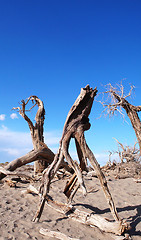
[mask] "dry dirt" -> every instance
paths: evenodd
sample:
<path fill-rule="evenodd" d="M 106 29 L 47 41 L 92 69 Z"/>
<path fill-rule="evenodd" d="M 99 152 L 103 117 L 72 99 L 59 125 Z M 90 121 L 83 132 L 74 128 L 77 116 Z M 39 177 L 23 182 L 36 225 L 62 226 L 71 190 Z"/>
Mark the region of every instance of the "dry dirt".
<path fill-rule="evenodd" d="M 29 194 L 23 195 L 22 191 L 26 189 L 31 184 L 37 188 L 39 187 L 39 181 L 30 182 L 24 178 L 12 177 L 7 177 L 0 181 L 0 240 L 14 240 L 33 239 L 40 240 L 45 239 L 56 240 L 56 238 L 46 237 L 39 233 L 40 228 L 46 228 L 55 231 L 59 231 L 70 237 L 77 238 L 81 240 L 116 240 L 116 236 L 109 233 L 102 232 L 101 230 L 96 227 L 91 228 L 90 226 L 86 226 L 80 223 L 76 222 L 57 212 L 46 205 L 39 223 L 33 223 L 32 220 L 37 208 L 39 201 L 39 197 L 35 195 Z M 132 240 L 141 240 L 141 183 L 136 183 L 133 179 L 140 177 L 140 165 L 134 164 L 132 162 L 131 166 L 127 165 L 121 166 L 115 166 L 103 169 L 105 173 L 108 183 L 108 185 L 116 205 L 120 218 L 123 218 L 130 222 L 132 228 L 129 233 Z M 99 182 L 98 178 L 85 175 L 84 177 L 86 186 L 88 191 L 93 188 L 93 192 L 88 193 L 86 197 L 83 197 L 81 191 L 79 190 L 74 198 L 73 205 L 84 211 L 97 213 L 106 218 L 113 219 Z M 63 193 L 64 188 L 67 180 L 67 175 L 61 179 L 56 178 L 52 181 L 50 193 L 49 194 L 56 200 L 60 202 L 66 202 L 66 198 Z M 33 176 L 33 165 L 27 165 L 17 169 L 18 172 Z M 14 182 L 13 188 L 9 186 L 7 180 L 11 178 Z"/>

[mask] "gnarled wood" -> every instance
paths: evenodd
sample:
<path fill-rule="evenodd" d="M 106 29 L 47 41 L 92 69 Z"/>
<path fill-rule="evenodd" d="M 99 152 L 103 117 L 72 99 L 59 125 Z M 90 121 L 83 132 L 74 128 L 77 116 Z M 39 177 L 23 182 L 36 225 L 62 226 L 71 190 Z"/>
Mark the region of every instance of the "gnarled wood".
<path fill-rule="evenodd" d="M 22 106 L 20 107 L 13 108 L 14 110 L 18 110 L 20 115 L 25 119 L 28 124 L 30 131 L 32 139 L 33 146 L 34 150 L 38 150 L 44 143 L 43 129 L 45 116 L 45 111 L 43 102 L 36 96 L 30 96 L 27 100 L 27 101 L 22 100 L 20 105 Z M 48 165 L 46 161 L 43 160 L 45 159 L 38 159 L 34 164 L 34 174 L 41 173 L 47 166 Z M 33 123 L 29 117 L 27 116 L 26 112 L 29 111 L 37 105 L 38 106 L 38 110 L 35 117 L 35 124 L 33 124 Z M 30 101 L 31 101 L 33 105 L 30 109 L 27 110 L 26 107 L 29 102 Z"/>
<path fill-rule="evenodd" d="M 49 191 L 50 183 L 63 160 L 65 158 L 70 165 L 71 165 L 74 170 L 74 174 L 72 178 L 65 188 L 65 192 L 67 196 L 70 203 L 78 188 L 80 186 L 82 190 L 83 195 L 86 195 L 87 191 L 83 179 L 81 166 L 86 167 L 86 159 L 88 159 L 95 170 L 97 175 L 99 179 L 103 190 L 111 211 L 116 222 L 119 228 L 119 232 L 124 232 L 125 228 L 125 224 L 121 224 L 121 221 L 117 213 L 112 197 L 108 188 L 106 179 L 100 168 L 98 163 L 92 152 L 89 148 L 87 144 L 84 136 L 84 132 L 90 128 L 89 118 L 88 117 L 90 113 L 94 98 L 96 95 L 97 91 L 96 87 L 95 89 L 90 88 L 88 84 L 85 88 L 81 89 L 81 92 L 69 112 L 65 123 L 61 140 L 58 152 L 55 157 L 52 163 L 43 173 L 42 183 L 40 187 L 41 198 L 40 202 L 39 207 L 33 221 L 37 221 L 40 219 L 45 203 L 46 197 Z M 80 165 L 76 162 L 74 162 L 69 153 L 68 149 L 71 138 L 74 138 L 78 148 L 77 147 L 78 152 L 78 156 L 80 161 Z"/>
<path fill-rule="evenodd" d="M 4 169 L 7 171 L 13 171 L 18 168 L 24 165 L 40 159 L 45 159 L 43 160 L 47 162 L 47 166 L 48 165 L 53 161 L 54 157 L 54 153 L 48 148 L 47 147 L 45 148 L 42 147 L 42 148 L 35 150 L 30 151 L 30 152 L 23 156 L 12 161 L 7 165 L 6 166 Z M 0 180 L 4 178 L 6 175 L 6 171 L 5 174 L 0 169 Z"/>

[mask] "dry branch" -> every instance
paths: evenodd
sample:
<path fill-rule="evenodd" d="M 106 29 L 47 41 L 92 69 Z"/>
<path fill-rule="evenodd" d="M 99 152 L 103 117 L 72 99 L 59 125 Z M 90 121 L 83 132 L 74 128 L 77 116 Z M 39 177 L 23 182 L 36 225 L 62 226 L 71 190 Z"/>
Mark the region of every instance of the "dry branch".
<path fill-rule="evenodd" d="M 118 144 L 118 151 L 115 152 L 118 153 L 119 157 L 121 161 L 121 163 L 123 163 L 125 159 L 126 162 L 136 162 L 140 160 L 140 152 L 139 154 L 140 150 L 137 148 L 136 147 L 136 146 L 138 142 L 136 141 L 133 147 L 131 146 L 125 146 L 116 139 L 114 138 L 117 142 Z"/>
<path fill-rule="evenodd" d="M 132 92 L 132 90 L 136 87 L 132 86 L 131 85 L 130 89 L 129 93 L 125 95 L 124 90 L 124 88 L 122 82 L 121 83 L 119 86 L 115 87 L 114 87 L 110 84 L 108 84 L 108 90 L 103 94 L 107 94 L 110 100 L 111 101 L 100 101 L 104 108 L 104 112 L 106 112 L 110 115 L 114 115 L 117 110 L 125 119 L 125 113 L 124 115 L 123 108 L 129 118 L 136 135 L 139 144 L 140 150 L 140 155 L 141 153 L 141 122 L 138 113 L 139 112 L 141 111 L 141 106 L 135 106 L 131 104 L 127 101 L 127 98 L 131 96 Z"/>
<path fill-rule="evenodd" d="M 60 232 L 50 231 L 51 230 L 41 228 L 39 232 L 43 235 L 50 237 L 54 237 L 61 240 L 80 240 L 78 239 L 69 237 L 64 234 Z"/>
<path fill-rule="evenodd" d="M 2 167 L 0 167 L 0 173 L 6 175 L 4 176 L 10 175 L 11 176 L 15 176 L 15 175 L 19 177 L 21 177 L 32 180 L 33 182 L 33 178 L 30 176 L 25 174 L 14 172 L 14 173 L 7 170 Z"/>

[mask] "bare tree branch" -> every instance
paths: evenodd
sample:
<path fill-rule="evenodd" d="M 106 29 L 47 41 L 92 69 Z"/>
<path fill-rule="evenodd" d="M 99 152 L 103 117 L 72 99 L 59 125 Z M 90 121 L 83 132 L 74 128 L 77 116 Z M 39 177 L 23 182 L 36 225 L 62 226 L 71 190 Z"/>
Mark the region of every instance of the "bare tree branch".
<path fill-rule="evenodd" d="M 108 98 L 102 101 L 98 101 L 103 105 L 104 109 L 103 112 L 107 112 L 107 115 L 111 116 L 118 112 L 123 116 L 123 117 L 125 121 L 125 113 L 123 112 L 123 108 L 129 118 L 136 135 L 139 144 L 140 150 L 140 154 L 141 152 L 141 122 L 138 115 L 138 112 L 141 111 L 141 106 L 135 106 L 129 103 L 126 99 L 127 98 L 131 96 L 132 92 L 135 87 L 132 85 L 130 86 L 130 90 L 127 95 L 124 92 L 124 88 L 122 82 L 121 82 L 119 86 L 118 84 L 115 88 L 110 82 L 107 86 L 106 85 L 107 89 L 106 91 L 102 93 L 104 99 L 105 94 L 106 96 L 107 94 Z"/>
<path fill-rule="evenodd" d="M 118 153 L 119 157 L 120 157 L 121 163 L 123 163 L 125 159 L 126 162 L 135 162 L 140 160 L 140 153 L 139 155 L 140 150 L 137 148 L 136 147 L 136 146 L 138 142 L 136 141 L 133 147 L 131 146 L 125 146 L 116 139 L 114 138 L 117 142 L 118 144 L 118 151 L 115 152 Z"/>

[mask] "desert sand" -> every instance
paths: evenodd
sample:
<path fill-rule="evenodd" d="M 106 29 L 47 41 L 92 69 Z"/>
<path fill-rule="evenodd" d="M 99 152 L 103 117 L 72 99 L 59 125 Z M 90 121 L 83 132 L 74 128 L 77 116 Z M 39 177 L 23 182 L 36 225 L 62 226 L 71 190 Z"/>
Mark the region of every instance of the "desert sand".
<path fill-rule="evenodd" d="M 76 238 L 82 240 L 116 240 L 117 236 L 113 234 L 104 232 L 99 229 L 100 228 L 87 226 L 83 224 L 70 219 L 46 205 L 45 206 L 43 213 L 39 222 L 37 223 L 32 222 L 35 213 L 39 202 L 39 196 L 31 194 L 23 194 L 23 191 L 31 184 L 38 189 L 40 182 L 38 181 L 32 181 L 28 180 L 23 177 L 12 176 L 8 176 L 0 181 L 0 240 L 20 240 L 27 239 L 40 240 L 45 239 L 56 240 L 56 238 L 41 235 L 38 231 L 42 228 L 63 233 L 69 237 Z M 138 169 L 139 169 L 140 165 L 135 166 L 134 164 L 130 166 L 126 165 L 122 170 L 122 171 L 116 168 L 105 169 L 105 173 L 109 188 L 114 200 L 120 218 L 124 219 L 131 224 L 132 229 L 129 232 L 129 236 L 127 235 L 128 239 L 139 240 L 141 239 L 141 183 L 136 183 L 135 178 L 140 177 Z M 79 209 L 89 213 L 93 212 L 111 220 L 113 219 L 98 179 L 87 174 L 84 174 L 84 178 L 88 193 L 86 197 L 83 197 L 81 190 L 78 190 L 74 198 L 73 205 Z M 66 175 L 60 179 L 58 177 L 54 178 L 51 184 L 51 188 L 49 194 L 56 200 L 60 202 L 67 203 L 66 198 L 63 192 L 68 176 Z M 33 175 L 33 165 L 26 165 L 16 170 L 16 172 L 24 173 L 32 177 Z M 8 179 L 12 179 L 13 183 L 11 187 L 8 184 Z"/>

